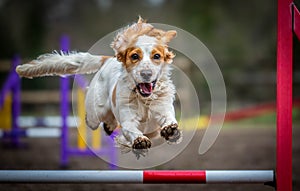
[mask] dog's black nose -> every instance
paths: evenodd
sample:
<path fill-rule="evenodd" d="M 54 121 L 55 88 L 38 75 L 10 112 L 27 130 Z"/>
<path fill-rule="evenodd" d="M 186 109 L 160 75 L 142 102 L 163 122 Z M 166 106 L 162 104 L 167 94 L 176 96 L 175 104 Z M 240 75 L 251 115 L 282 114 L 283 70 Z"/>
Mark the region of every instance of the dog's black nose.
<path fill-rule="evenodd" d="M 152 71 L 148 69 L 146 70 L 142 70 L 140 73 L 141 77 L 147 81 L 149 81 L 152 75 Z"/>

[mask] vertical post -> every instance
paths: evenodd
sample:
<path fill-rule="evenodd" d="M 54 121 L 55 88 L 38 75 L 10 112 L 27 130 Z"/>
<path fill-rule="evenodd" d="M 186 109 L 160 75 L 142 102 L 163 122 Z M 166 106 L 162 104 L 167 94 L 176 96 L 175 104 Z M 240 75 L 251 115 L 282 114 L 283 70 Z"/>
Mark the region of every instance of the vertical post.
<path fill-rule="evenodd" d="M 68 130 L 67 119 L 69 112 L 68 87 L 69 83 L 69 81 L 67 77 L 61 77 L 60 82 L 60 104 L 61 116 L 62 124 L 61 143 L 61 167 L 67 167 L 68 161 Z M 67 36 L 62 36 L 60 40 L 60 47 L 62 51 L 68 51 L 69 49 L 69 40 Z"/>
<path fill-rule="evenodd" d="M 3 129 L 5 131 L 11 131 L 12 127 L 12 94 L 10 91 L 9 93 L 1 95 L 1 99 L 3 95 L 3 99 L 4 99 L 2 107 L 0 107 L 0 115 L 2 118 L 0 122 L 1 126 L 0 129 Z"/>
<path fill-rule="evenodd" d="M 277 159 L 276 163 L 277 183 L 277 191 L 292 191 L 292 48 L 293 44 L 292 21 L 292 14 L 291 10 L 292 0 L 278 0 L 278 11 L 277 40 Z"/>
<path fill-rule="evenodd" d="M 12 67 L 13 77 L 12 93 L 12 125 L 11 138 L 13 146 L 17 146 L 16 147 L 20 146 L 19 133 L 19 126 L 17 121 L 20 115 L 21 108 L 20 97 L 21 82 L 19 77 L 15 70 L 15 69 L 20 63 L 20 57 L 16 55 L 15 55 L 13 59 Z"/>
<path fill-rule="evenodd" d="M 300 39 L 300 13 L 296 6 L 294 4 L 293 7 L 293 22 L 294 20 L 293 25 L 293 30 L 299 41 Z"/>

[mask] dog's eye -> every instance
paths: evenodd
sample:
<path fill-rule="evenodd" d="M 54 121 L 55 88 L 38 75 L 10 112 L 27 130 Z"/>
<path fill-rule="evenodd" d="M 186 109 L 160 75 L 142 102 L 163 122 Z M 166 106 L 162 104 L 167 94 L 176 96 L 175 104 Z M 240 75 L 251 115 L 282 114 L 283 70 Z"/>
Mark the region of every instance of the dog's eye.
<path fill-rule="evenodd" d="M 153 59 L 160 59 L 161 55 L 160 57 L 160 54 L 155 54 L 153 57 Z"/>
<path fill-rule="evenodd" d="M 139 55 L 135 53 L 131 55 L 132 60 L 136 60 L 139 59 Z"/>

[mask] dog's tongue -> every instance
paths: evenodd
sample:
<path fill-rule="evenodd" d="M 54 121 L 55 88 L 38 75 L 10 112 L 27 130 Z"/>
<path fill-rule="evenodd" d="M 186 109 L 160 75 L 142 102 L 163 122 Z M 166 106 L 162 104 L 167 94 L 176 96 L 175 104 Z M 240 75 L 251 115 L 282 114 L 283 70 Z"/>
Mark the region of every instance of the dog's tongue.
<path fill-rule="evenodd" d="M 141 90 L 142 90 L 144 94 L 151 94 L 152 92 L 152 87 L 153 89 L 152 83 L 140 83 L 139 85 Z"/>

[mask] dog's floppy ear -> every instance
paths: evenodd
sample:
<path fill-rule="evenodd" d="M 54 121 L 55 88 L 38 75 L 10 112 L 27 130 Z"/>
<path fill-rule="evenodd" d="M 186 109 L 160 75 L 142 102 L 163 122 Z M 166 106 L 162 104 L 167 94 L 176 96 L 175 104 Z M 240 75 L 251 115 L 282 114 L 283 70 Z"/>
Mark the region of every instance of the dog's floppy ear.
<path fill-rule="evenodd" d="M 116 54 L 116 57 L 118 61 L 124 63 L 125 65 L 126 53 L 124 52 L 120 52 Z"/>
<path fill-rule="evenodd" d="M 162 40 L 165 44 L 169 43 L 172 39 L 176 37 L 177 32 L 174 30 L 170 30 L 168 31 L 163 35 Z"/>
<path fill-rule="evenodd" d="M 171 51 L 167 50 L 166 53 L 165 57 L 165 61 L 166 63 L 171 64 L 173 61 L 174 56 L 175 58 L 175 54 Z"/>

